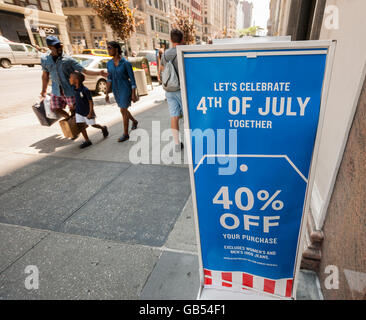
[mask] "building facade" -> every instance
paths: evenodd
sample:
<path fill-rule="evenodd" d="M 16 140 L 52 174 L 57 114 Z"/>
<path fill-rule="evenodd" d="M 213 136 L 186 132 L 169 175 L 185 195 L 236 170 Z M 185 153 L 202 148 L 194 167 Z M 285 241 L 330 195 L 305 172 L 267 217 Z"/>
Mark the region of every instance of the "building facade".
<path fill-rule="evenodd" d="M 203 8 L 202 12 L 203 14 L 203 41 L 207 42 L 213 39 L 225 38 L 230 37 L 236 37 L 237 23 L 237 16 L 238 0 L 202 0 Z"/>
<path fill-rule="evenodd" d="M 245 29 L 251 27 L 253 22 L 253 4 L 245 0 L 240 4 L 243 6 L 241 6 L 243 17 L 243 29 Z"/>
<path fill-rule="evenodd" d="M 89 4 L 86 0 L 62 0 L 63 11 L 65 16 L 67 16 L 67 27 L 72 47 L 74 53 L 78 53 L 85 48 L 106 48 L 106 41 L 110 41 L 114 39 L 113 33 L 110 27 L 102 22 L 102 21 L 93 11 Z"/>
<path fill-rule="evenodd" d="M 70 51 L 71 49 L 66 23 L 67 17 L 63 14 L 62 3 L 58 0 L 0 0 L 0 34 L 11 41 L 28 43 L 35 46 L 44 47 L 47 45 L 45 40 L 48 35 L 53 35 L 58 36 L 63 43 L 66 51 Z"/>
<path fill-rule="evenodd" d="M 201 43 L 203 36 L 203 18 L 202 14 L 203 6 L 203 0 L 171 0 L 171 21 L 173 21 L 173 16 L 177 11 L 187 15 L 193 19 L 195 24 L 196 34 L 196 43 Z"/>
<path fill-rule="evenodd" d="M 237 16 L 238 0 L 227 0 L 226 3 L 226 9 L 227 7 L 226 16 L 226 21 L 225 25 L 227 30 L 227 37 L 233 38 L 236 37 L 237 33 L 237 27 L 236 29 L 237 21 Z"/>
<path fill-rule="evenodd" d="M 125 50 L 130 54 L 144 50 L 153 50 L 162 47 L 168 48 L 170 45 L 170 31 L 172 27 L 173 18 L 176 10 L 181 11 L 193 18 L 195 23 L 196 31 L 196 43 L 204 43 L 213 38 L 234 37 L 236 33 L 236 19 L 238 0 L 129 0 L 130 8 L 134 8 L 134 13 L 136 24 L 136 30 L 129 40 L 125 42 Z M 68 17 L 67 22 L 67 27 L 72 45 L 75 53 L 83 48 L 104 48 L 106 42 L 115 39 L 113 32 L 109 26 L 102 23 L 100 19 L 92 10 L 86 0 L 62 0 L 64 14 Z"/>
<path fill-rule="evenodd" d="M 64 13 L 68 18 L 68 23 L 67 25 L 74 51 L 79 51 L 83 48 L 106 48 L 106 42 L 116 40 L 121 42 L 126 54 L 130 55 L 141 50 L 152 50 L 158 47 L 162 44 L 168 45 L 169 41 L 169 21 L 168 16 L 170 11 L 169 6 L 169 0 L 129 0 L 129 7 L 134 10 L 134 14 L 136 25 L 136 29 L 129 40 L 123 41 L 116 36 L 108 24 L 103 23 L 90 6 L 86 0 L 63 0 L 63 9 Z"/>
<path fill-rule="evenodd" d="M 270 7 L 269 35 L 278 36 L 290 35 L 293 40 L 333 40 L 337 42 L 324 119 L 309 213 L 308 218 L 305 248 L 302 258 L 302 267 L 315 270 L 318 274 L 324 299 L 366 299 L 366 218 L 365 183 L 366 179 L 365 164 L 365 134 L 366 130 L 365 105 L 366 43 L 361 39 L 365 39 L 366 21 L 363 16 L 366 11 L 366 2 L 362 0 L 347 1 L 341 0 L 272 0 Z M 327 277 L 334 272 L 334 276 L 337 286 L 327 284 Z"/>
<path fill-rule="evenodd" d="M 167 48 L 169 47 L 170 37 L 169 35 L 170 31 L 170 23 L 171 5 L 169 0 L 146 0 L 145 10 L 147 22 L 146 27 L 146 31 L 149 39 L 147 45 L 150 50 L 156 49 L 164 46 Z"/>

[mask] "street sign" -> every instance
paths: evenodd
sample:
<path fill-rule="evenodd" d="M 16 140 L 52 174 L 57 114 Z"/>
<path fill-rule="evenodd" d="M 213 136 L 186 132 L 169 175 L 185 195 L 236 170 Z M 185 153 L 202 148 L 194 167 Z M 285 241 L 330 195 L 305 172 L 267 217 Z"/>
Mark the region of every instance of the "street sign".
<path fill-rule="evenodd" d="M 185 122 L 185 130 L 191 178 L 192 195 L 199 249 L 201 288 L 227 290 L 237 294 L 251 292 L 278 298 L 295 298 L 297 276 L 299 269 L 303 244 L 304 230 L 314 176 L 314 170 L 334 49 L 332 41 L 307 41 L 303 42 L 279 42 L 194 46 L 178 46 L 179 67 Z"/>

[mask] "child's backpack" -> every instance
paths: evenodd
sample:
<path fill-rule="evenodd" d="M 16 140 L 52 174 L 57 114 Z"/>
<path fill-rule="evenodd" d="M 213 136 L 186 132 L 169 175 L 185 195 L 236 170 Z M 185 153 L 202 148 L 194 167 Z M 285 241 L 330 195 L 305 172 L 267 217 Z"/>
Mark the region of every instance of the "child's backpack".
<path fill-rule="evenodd" d="M 169 60 L 168 62 L 164 54 L 165 62 L 166 60 L 167 62 L 162 73 L 162 85 L 164 90 L 170 92 L 172 92 L 180 90 L 180 86 L 178 73 L 175 68 L 173 62 L 176 57 L 176 55 L 170 62 Z"/>

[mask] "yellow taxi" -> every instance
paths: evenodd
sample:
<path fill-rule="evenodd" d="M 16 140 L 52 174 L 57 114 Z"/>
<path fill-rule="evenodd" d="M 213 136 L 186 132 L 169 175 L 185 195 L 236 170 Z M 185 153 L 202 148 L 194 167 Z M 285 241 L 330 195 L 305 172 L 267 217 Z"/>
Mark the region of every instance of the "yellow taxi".
<path fill-rule="evenodd" d="M 108 55 L 108 51 L 104 49 L 84 49 L 81 53 L 81 54 L 85 54 L 98 56 L 111 57 Z"/>

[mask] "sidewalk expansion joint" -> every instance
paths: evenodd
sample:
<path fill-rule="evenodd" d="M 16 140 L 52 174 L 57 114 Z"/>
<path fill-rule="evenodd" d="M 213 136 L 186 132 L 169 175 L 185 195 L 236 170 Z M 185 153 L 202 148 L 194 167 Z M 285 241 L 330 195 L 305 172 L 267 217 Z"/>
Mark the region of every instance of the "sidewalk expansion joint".
<path fill-rule="evenodd" d="M 0 271 L 0 275 L 6 271 L 11 267 L 18 261 L 22 258 L 32 250 L 39 244 L 49 236 L 52 232 L 53 231 L 49 231 L 43 236 L 34 244 L 27 250 L 24 252 L 13 261 L 9 263 L 10 264 L 1 270 Z M 16 225 L 14 225 L 18 227 L 20 226 Z M 42 231 L 44 231 L 43 228 Z M 13 224 L 12 226 L 14 226 Z M 23 227 L 22 225 L 21 227 Z"/>
<path fill-rule="evenodd" d="M 107 182 L 101 187 L 90 197 L 86 200 L 76 209 L 60 223 L 58 227 L 56 227 L 55 231 L 59 231 L 62 225 L 64 224 L 73 216 L 84 206 L 92 199 L 96 196 L 104 189 L 122 175 L 125 171 L 129 169 L 131 165 L 127 167 L 122 169 L 118 174 L 109 181 Z"/>

